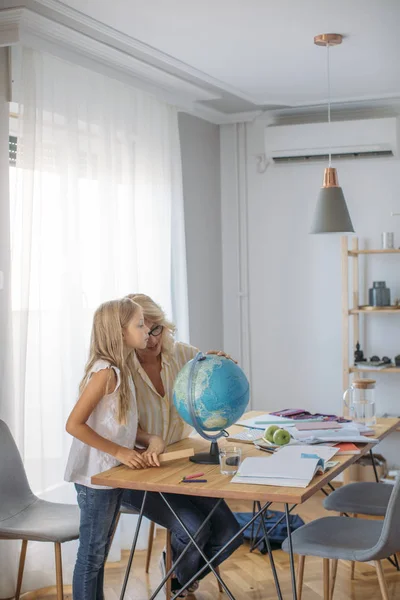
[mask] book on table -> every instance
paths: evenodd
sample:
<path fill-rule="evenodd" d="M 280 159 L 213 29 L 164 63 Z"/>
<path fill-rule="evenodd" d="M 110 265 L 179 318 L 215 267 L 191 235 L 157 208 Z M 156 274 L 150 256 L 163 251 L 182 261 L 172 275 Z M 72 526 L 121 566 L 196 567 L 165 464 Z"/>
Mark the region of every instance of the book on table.
<path fill-rule="evenodd" d="M 326 446 L 295 445 L 282 447 L 279 451 L 268 457 L 247 457 L 241 465 L 238 472 L 230 482 L 235 483 L 295 487 L 308 487 L 315 475 L 324 473 L 328 469 L 336 464 L 331 462 L 332 457 L 338 452 L 337 448 Z"/>
<path fill-rule="evenodd" d="M 342 443 L 338 443 L 333 447 L 338 448 L 338 452 L 337 455 L 355 455 L 360 454 L 360 450 L 354 443 L 350 442 L 340 442 Z"/>

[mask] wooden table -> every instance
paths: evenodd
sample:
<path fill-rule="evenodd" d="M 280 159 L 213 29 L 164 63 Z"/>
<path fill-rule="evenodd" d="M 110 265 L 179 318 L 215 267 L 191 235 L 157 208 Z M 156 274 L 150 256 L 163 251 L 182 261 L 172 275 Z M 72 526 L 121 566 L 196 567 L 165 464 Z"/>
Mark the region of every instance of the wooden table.
<path fill-rule="evenodd" d="M 168 505 L 165 494 L 180 494 L 239 500 L 258 501 L 260 510 L 255 514 L 253 522 L 267 510 L 273 502 L 284 503 L 289 536 L 289 546 L 291 550 L 291 541 L 289 522 L 289 512 L 295 506 L 304 502 L 364 455 L 371 451 L 375 444 L 359 445 L 360 454 L 339 456 L 333 459 L 340 463 L 324 474 L 315 477 L 307 488 L 296 488 L 261 485 L 230 484 L 231 477 L 221 475 L 219 465 L 200 465 L 190 462 L 187 458 L 168 463 L 160 467 L 143 470 L 133 470 L 123 465 L 116 467 L 92 477 L 92 484 L 159 493 Z M 207 451 L 210 443 L 197 436 L 188 438 L 170 446 L 167 450 L 172 451 L 193 447 L 196 452 Z M 395 418 L 378 419 L 374 437 L 382 440 L 399 426 L 400 420 Z M 208 482 L 203 484 L 180 484 L 181 479 L 185 476 L 199 472 L 199 466 Z M 243 459 L 249 456 L 269 456 L 249 444 L 234 444 L 241 447 Z M 290 555 L 293 599 L 297 600 L 293 551 Z M 277 588 L 278 599 L 282 597 L 271 551 L 269 553 L 270 559 Z M 252 411 L 242 417 L 247 418 L 258 416 L 266 412 Z M 232 433 L 242 430 L 240 426 L 233 426 L 228 431 Z M 223 586 L 229 597 L 234 600 L 233 596 L 221 579 Z M 138 533 L 137 529 L 131 555 L 133 555 Z M 152 596 L 152 600 L 161 588 L 164 581 Z M 142 508 L 138 523 L 139 528 L 144 506 Z M 264 532 L 268 549 L 269 543 L 265 530 Z M 220 444 L 231 444 L 222 440 Z M 209 563 L 210 568 L 215 572 L 213 568 Z"/>

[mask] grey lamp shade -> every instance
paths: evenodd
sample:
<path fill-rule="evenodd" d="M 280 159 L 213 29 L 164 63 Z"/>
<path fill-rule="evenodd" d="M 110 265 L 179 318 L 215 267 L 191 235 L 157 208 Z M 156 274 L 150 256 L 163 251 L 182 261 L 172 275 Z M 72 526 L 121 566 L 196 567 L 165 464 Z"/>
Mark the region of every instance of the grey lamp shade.
<path fill-rule="evenodd" d="M 310 233 L 312 234 L 335 233 L 354 233 L 354 229 L 352 223 L 341 187 L 335 187 L 322 187 L 319 194 L 312 227 Z"/>

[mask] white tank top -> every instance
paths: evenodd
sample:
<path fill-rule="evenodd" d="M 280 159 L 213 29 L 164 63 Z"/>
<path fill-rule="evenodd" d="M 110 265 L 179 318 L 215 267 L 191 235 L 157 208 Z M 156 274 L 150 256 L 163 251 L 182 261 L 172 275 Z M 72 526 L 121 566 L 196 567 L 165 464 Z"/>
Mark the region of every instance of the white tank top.
<path fill-rule="evenodd" d="M 135 390 L 132 380 L 129 381 L 131 392 L 131 402 L 126 425 L 120 425 L 117 419 L 118 409 L 118 392 L 120 385 L 120 370 L 105 360 L 98 360 L 91 369 L 90 374 L 109 368 L 113 369 L 117 378 L 117 385 L 113 392 L 104 396 L 93 411 L 87 421 L 87 425 L 91 427 L 94 431 L 103 437 L 121 446 L 132 449 L 135 444 L 138 423 Z M 92 485 L 91 480 L 92 476 L 120 464 L 115 457 L 94 448 L 74 438 L 71 447 L 64 477 L 66 481 L 77 483 L 96 489 L 105 489 L 106 486 Z"/>

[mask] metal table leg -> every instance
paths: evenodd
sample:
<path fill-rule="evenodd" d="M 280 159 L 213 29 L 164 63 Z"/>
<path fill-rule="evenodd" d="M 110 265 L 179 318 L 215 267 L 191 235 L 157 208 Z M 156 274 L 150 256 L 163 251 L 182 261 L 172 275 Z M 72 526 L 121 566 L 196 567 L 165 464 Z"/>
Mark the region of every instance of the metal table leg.
<path fill-rule="evenodd" d="M 199 548 L 195 540 L 195 538 L 198 532 L 193 536 L 187 529 L 181 520 L 176 516 L 189 537 L 190 541 L 188 545 L 172 566 L 149 600 L 154 600 L 161 589 L 176 567 L 178 563 L 182 558 L 190 544 L 194 544 L 203 557 L 206 564 L 202 566 L 199 570 L 176 594 L 171 600 L 175 600 L 178 596 L 181 593 L 195 581 L 199 578 L 202 573 L 208 568 L 215 572 L 212 563 L 228 548 L 230 544 L 238 538 L 247 528 L 253 524 L 255 520 L 267 510 L 271 503 L 269 502 L 264 505 L 261 509 L 261 511 L 257 511 L 248 524 L 244 525 L 211 559 L 207 559 Z M 231 600 L 235 600 L 234 597 L 227 587 L 220 576 L 215 574 L 218 579 Z M 217 503 L 205 520 L 199 530 L 199 531 L 212 515 L 219 503 Z M 160 493 L 167 505 L 169 504 L 166 500 L 162 493 Z"/>
<path fill-rule="evenodd" d="M 133 558 L 136 547 L 138 537 L 143 516 L 144 508 L 146 500 L 147 495 L 147 491 L 145 491 L 140 511 L 133 541 L 129 558 L 126 570 L 122 588 L 120 596 L 120 600 L 123 600 L 125 595 L 127 585 L 130 573 Z"/>
<path fill-rule="evenodd" d="M 276 523 L 271 527 L 267 529 L 267 533 L 269 534 L 285 519 L 285 515 L 282 515 Z M 263 537 L 257 542 L 256 540 L 253 544 L 250 549 L 250 552 L 259 547 L 263 541 Z M 257 530 L 256 536 L 257 538 L 261 527 L 261 523 L 259 523 Z M 295 504 L 289 509 L 289 513 L 293 512 L 292 511 L 297 505 Z"/>
<path fill-rule="evenodd" d="M 373 468 L 376 482 L 379 482 L 379 477 L 377 471 L 374 454 L 373 453 L 371 448 L 369 451 L 371 457 L 372 463 Z"/>
<path fill-rule="evenodd" d="M 286 526 L 287 524 L 288 540 L 289 548 L 290 564 L 292 584 L 292 588 L 293 600 L 297 600 L 296 580 L 294 562 L 294 558 L 292 541 L 290 523 L 290 517 L 288 504 L 285 504 Z"/>
<path fill-rule="evenodd" d="M 266 544 L 271 566 L 272 571 L 274 579 L 275 585 L 279 600 L 283 600 L 278 576 L 276 570 L 273 554 L 264 520 L 264 514 L 262 514 L 260 518 L 262 526 L 264 533 L 264 539 Z M 261 506 L 260 502 L 257 502 L 259 510 L 261 511 Z"/>

